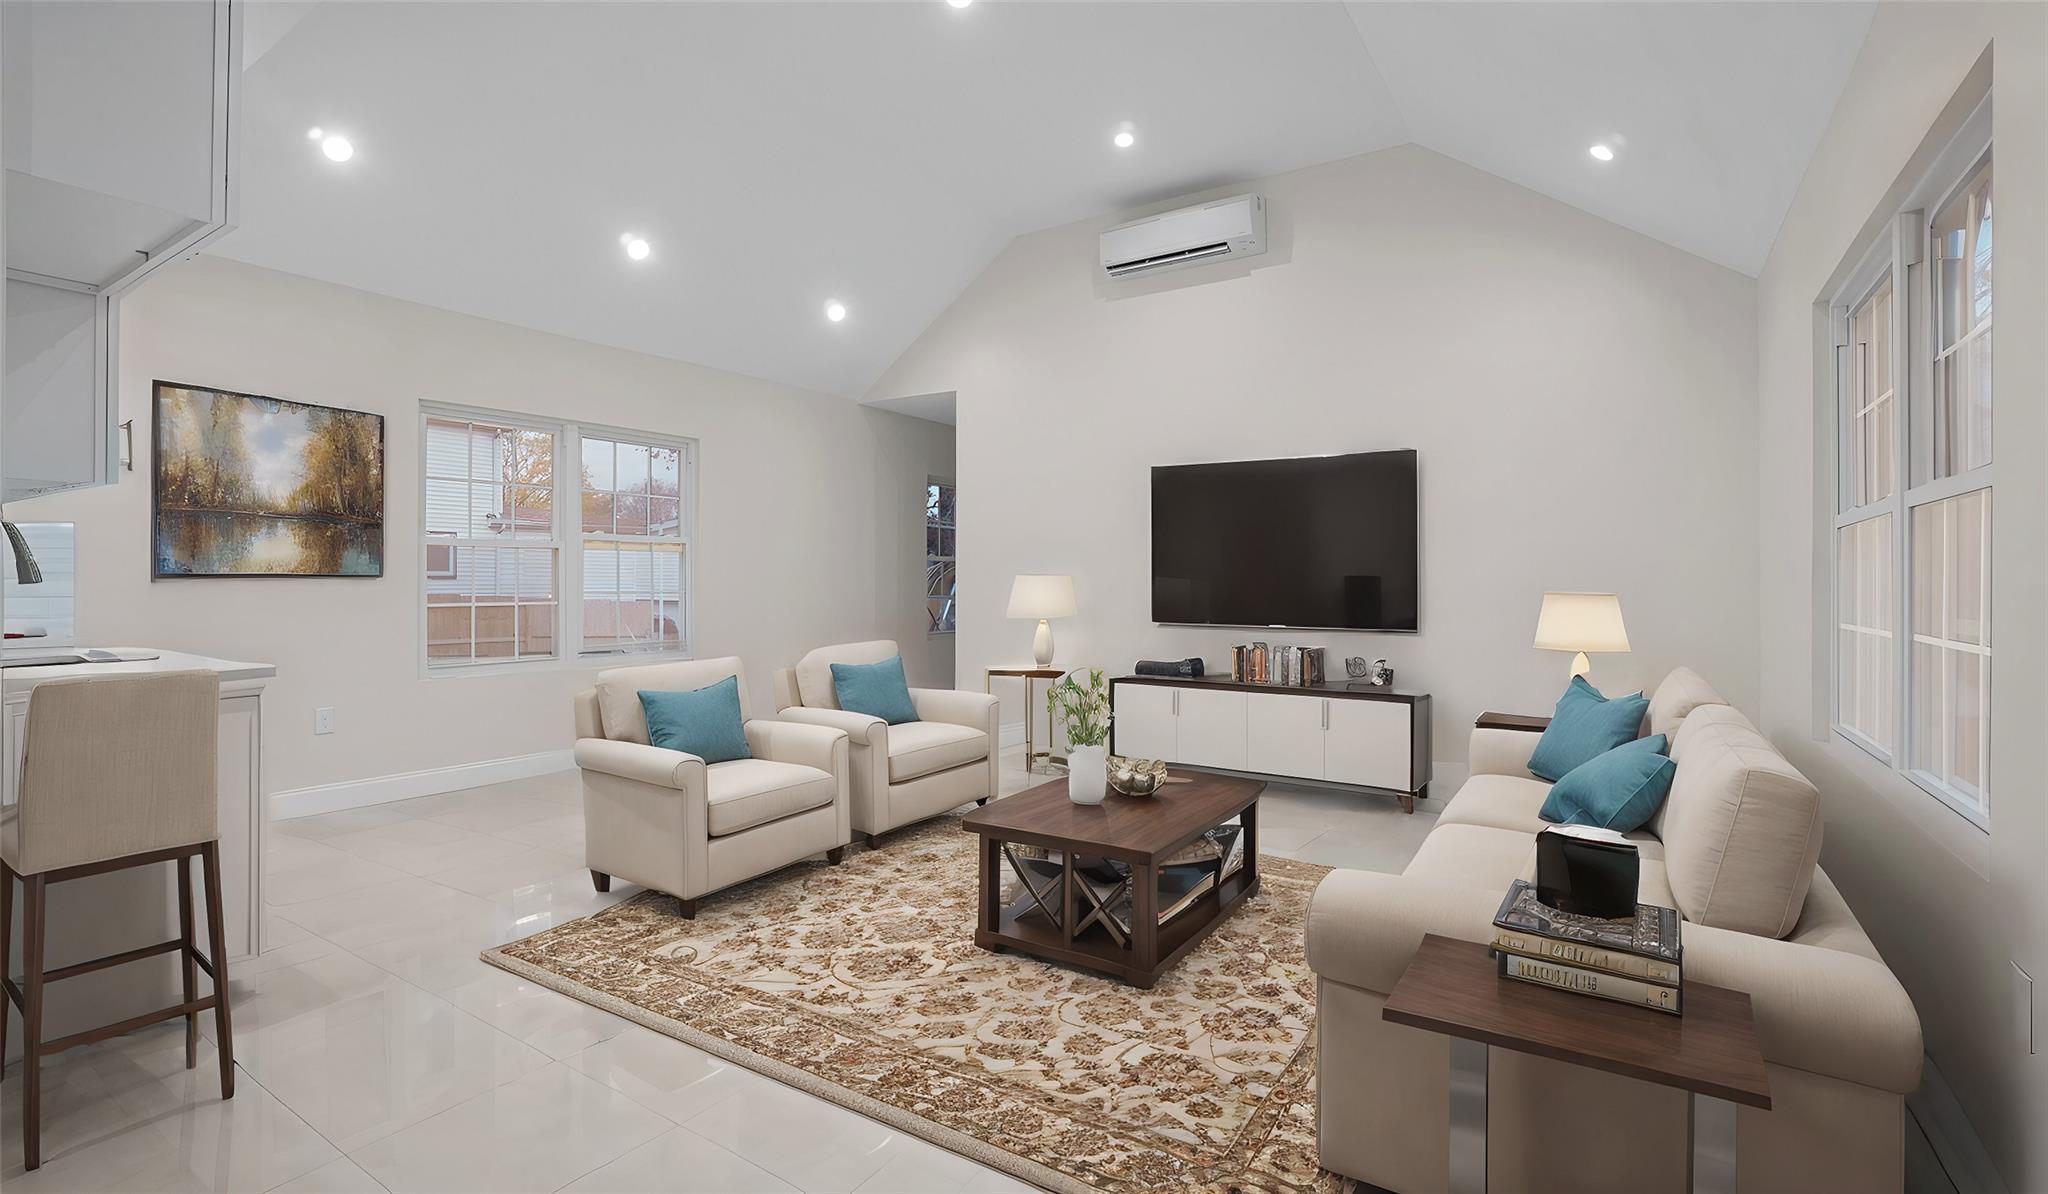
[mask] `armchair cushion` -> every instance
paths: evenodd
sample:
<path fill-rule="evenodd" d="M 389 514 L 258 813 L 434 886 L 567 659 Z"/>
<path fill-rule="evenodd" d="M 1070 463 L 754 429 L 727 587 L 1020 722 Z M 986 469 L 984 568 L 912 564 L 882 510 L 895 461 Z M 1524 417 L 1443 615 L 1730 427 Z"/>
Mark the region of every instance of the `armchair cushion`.
<path fill-rule="evenodd" d="M 895 642 L 890 640 L 872 640 L 864 642 L 827 646 L 814 649 L 802 657 L 795 666 L 796 687 L 803 706 L 822 709 L 839 709 L 831 671 L 831 663 L 876 663 L 900 654 Z"/>
<path fill-rule="evenodd" d="M 705 688 L 731 676 L 738 679 L 738 698 L 743 711 L 746 706 L 746 686 L 743 674 L 743 661 L 736 657 L 717 657 L 638 666 L 607 669 L 598 673 L 595 685 L 603 738 L 642 744 L 650 743 L 645 715 L 638 695 L 643 691 L 687 691 Z"/>
<path fill-rule="evenodd" d="M 893 726 L 888 730 L 888 760 L 889 778 L 892 784 L 969 763 L 986 760 L 990 747 L 989 737 L 984 731 L 946 722 L 917 721 Z"/>
<path fill-rule="evenodd" d="M 804 765 L 752 758 L 710 765 L 707 769 L 708 833 L 714 839 L 832 803 L 838 792 L 838 783 L 831 773 Z"/>
<path fill-rule="evenodd" d="M 830 663 L 835 695 L 839 708 L 882 718 L 892 726 L 917 721 L 918 713 L 910 695 L 900 654 L 879 662 L 867 664 Z"/>
<path fill-rule="evenodd" d="M 744 728 L 737 676 L 729 676 L 707 687 L 688 691 L 640 691 L 639 696 L 652 745 L 698 755 L 712 764 L 752 757 Z"/>

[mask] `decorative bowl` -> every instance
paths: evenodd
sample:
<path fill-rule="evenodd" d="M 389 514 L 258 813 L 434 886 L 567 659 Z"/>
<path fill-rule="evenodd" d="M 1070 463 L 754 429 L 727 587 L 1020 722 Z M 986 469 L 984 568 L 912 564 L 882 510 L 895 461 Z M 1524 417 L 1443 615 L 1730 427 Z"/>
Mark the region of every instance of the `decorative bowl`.
<path fill-rule="evenodd" d="M 1152 759 L 1139 759 L 1111 756 L 1106 760 L 1107 776 L 1110 787 L 1121 794 L 1140 797 L 1153 795 L 1167 781 L 1168 773 L 1165 762 Z"/>

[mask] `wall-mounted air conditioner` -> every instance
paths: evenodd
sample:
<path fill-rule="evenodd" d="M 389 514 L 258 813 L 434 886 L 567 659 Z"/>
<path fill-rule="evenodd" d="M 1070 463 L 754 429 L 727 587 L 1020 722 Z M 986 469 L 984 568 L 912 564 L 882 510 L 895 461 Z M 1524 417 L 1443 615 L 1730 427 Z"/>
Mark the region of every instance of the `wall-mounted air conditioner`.
<path fill-rule="evenodd" d="M 1259 194 L 1247 194 L 1196 205 L 1132 221 L 1107 230 L 1100 237 L 1100 262 L 1108 277 L 1120 278 L 1185 266 L 1264 254 L 1267 250 L 1265 203 Z"/>

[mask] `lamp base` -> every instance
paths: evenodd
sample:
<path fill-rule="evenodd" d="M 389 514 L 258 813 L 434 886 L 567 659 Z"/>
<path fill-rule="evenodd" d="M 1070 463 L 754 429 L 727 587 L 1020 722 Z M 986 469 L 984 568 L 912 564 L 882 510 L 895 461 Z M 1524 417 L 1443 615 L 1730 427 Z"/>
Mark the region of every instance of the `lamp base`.
<path fill-rule="evenodd" d="M 1054 642 L 1048 619 L 1039 619 L 1033 641 L 1034 659 L 1037 667 L 1046 668 L 1051 666 L 1054 654 Z"/>
<path fill-rule="evenodd" d="M 1570 678 L 1583 677 L 1589 677 L 1591 666 L 1589 657 L 1585 652 L 1581 651 L 1575 654 L 1571 666 Z"/>

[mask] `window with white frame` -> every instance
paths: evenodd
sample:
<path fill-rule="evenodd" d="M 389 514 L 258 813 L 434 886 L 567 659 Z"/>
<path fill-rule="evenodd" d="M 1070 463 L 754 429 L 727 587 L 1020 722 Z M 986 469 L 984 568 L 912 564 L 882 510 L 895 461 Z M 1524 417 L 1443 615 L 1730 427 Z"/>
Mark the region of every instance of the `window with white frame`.
<path fill-rule="evenodd" d="M 565 657 L 688 650 L 689 505 L 692 446 L 689 441 L 452 407 L 423 407 L 422 591 L 424 660 L 433 671 Z"/>
<path fill-rule="evenodd" d="M 956 632 L 957 546 L 957 495 L 953 482 L 930 479 L 926 491 L 926 600 L 930 634 L 951 633 Z"/>
<path fill-rule="evenodd" d="M 1844 288 L 1833 309 L 1837 427 L 1833 658 L 1835 729 L 1980 826 L 1989 821 L 1988 753 L 1991 708 L 1992 360 L 1992 167 L 1987 110 L 1971 120 Z"/>

